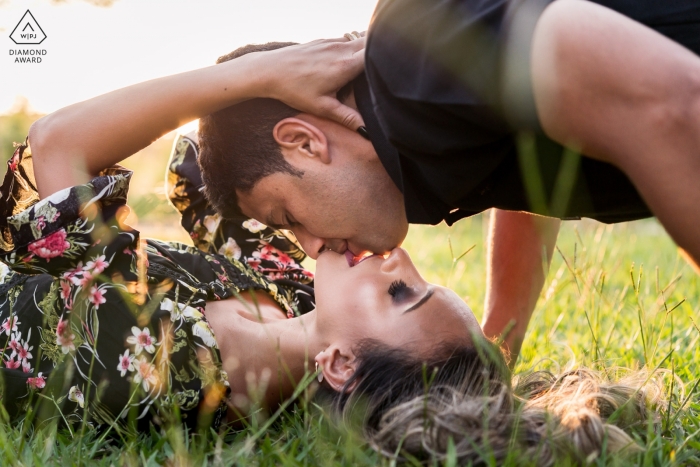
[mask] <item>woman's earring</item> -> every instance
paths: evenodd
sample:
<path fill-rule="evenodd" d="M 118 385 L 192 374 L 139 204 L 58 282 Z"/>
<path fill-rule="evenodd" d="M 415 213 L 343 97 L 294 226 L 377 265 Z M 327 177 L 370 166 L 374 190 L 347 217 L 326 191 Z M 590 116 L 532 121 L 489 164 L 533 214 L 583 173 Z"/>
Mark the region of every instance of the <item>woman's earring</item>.
<path fill-rule="evenodd" d="M 315 369 L 318 374 L 317 377 L 318 382 L 321 383 L 323 380 L 323 373 L 321 372 L 319 372 L 319 366 L 318 362 L 315 362 Z"/>

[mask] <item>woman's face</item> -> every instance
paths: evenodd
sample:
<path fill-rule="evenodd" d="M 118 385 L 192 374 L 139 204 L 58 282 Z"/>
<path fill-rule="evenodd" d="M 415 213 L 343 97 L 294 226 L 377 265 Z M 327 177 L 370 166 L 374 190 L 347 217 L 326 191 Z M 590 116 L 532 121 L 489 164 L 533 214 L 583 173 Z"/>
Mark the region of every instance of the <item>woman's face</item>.
<path fill-rule="evenodd" d="M 420 354 L 445 341 L 469 343 L 473 333 L 481 334 L 480 326 L 466 303 L 451 290 L 428 283 L 419 274 L 405 250 L 396 247 L 387 258 L 372 255 L 356 264 L 350 256 L 342 255 L 327 250 L 318 257 L 315 284 L 317 312 L 316 322 L 319 336 L 325 345 L 337 345 L 352 349 L 360 340 L 369 338 L 378 340 L 392 347 L 409 347 Z"/>

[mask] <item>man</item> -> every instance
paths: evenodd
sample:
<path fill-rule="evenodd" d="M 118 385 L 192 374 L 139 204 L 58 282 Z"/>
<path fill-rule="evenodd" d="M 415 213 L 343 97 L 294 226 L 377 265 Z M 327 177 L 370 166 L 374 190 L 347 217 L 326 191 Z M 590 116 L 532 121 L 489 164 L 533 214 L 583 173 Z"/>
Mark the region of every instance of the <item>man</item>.
<path fill-rule="evenodd" d="M 593 0 L 609 9 L 585 1 L 388 1 L 378 4 L 369 35 L 366 54 L 366 66 L 381 131 L 399 151 L 400 171 L 391 175 L 406 191 L 415 193 L 421 202 L 407 205 L 410 222 L 449 222 L 491 206 L 559 217 L 590 217 L 605 222 L 631 220 L 656 214 L 674 239 L 697 261 L 700 257 L 697 205 L 700 195 L 694 180 L 700 172 L 697 143 L 698 59 L 693 53 L 700 54 L 700 4 L 691 1 Z M 487 298 L 483 327 L 487 335 L 499 335 L 512 319 L 517 323 L 506 341 L 516 355 L 543 282 L 543 251 L 549 261 L 559 227 L 559 220 L 508 211 L 496 211 L 491 223 Z M 580 149 L 588 158 L 567 154 L 558 143 Z M 425 171 L 438 161 L 442 170 L 432 173 Z M 370 134 L 378 132 L 369 122 Z M 460 178 L 470 183 L 457 186 Z"/>
<path fill-rule="evenodd" d="M 371 27 L 366 55 L 369 84 L 361 77 L 354 82 L 354 98 L 367 126 L 372 146 L 359 135 L 332 122 L 299 112 L 274 101 L 253 101 L 211 115 L 201 121 L 202 168 L 210 199 L 224 213 L 238 210 L 278 228 L 290 228 L 312 258 L 325 248 L 359 254 L 366 250 L 382 252 L 401 242 L 408 222 L 422 223 L 450 222 L 491 207 L 568 217 L 590 217 L 609 222 L 637 219 L 656 213 L 677 242 L 696 259 L 700 257 L 695 205 L 700 198 L 691 178 L 700 172 L 696 137 L 700 58 L 652 30 L 609 9 L 585 1 L 561 0 L 553 4 L 488 2 L 380 2 Z M 489 276 L 484 327 L 488 335 L 499 335 L 512 319 L 516 324 L 506 342 L 516 355 L 544 278 L 542 253 L 549 261 L 560 221 L 519 212 L 497 211 L 492 225 Z M 698 7 L 685 3 L 659 12 L 642 4 L 638 11 L 650 13 L 647 23 L 662 22 L 659 31 L 698 50 L 700 34 L 686 13 L 698 14 Z M 541 130 L 558 142 L 581 148 L 588 159 L 562 154 L 562 147 L 544 136 Z M 233 174 L 246 170 L 245 183 L 232 186 Z M 684 21 L 664 21 L 677 13 Z"/>

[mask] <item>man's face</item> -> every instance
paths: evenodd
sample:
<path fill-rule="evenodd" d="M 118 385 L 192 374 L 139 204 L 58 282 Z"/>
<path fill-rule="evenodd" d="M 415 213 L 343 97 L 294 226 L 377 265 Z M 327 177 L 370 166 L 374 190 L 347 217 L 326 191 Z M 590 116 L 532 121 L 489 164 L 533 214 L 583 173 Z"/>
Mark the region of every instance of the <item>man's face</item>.
<path fill-rule="evenodd" d="M 248 193 L 237 192 L 239 205 L 244 213 L 274 228 L 291 230 L 309 256 L 315 259 L 326 248 L 341 254 L 348 250 L 356 256 L 366 252 L 383 254 L 400 245 L 406 235 L 408 228 L 402 195 L 382 165 L 371 143 L 355 132 L 333 122 L 302 114 L 297 117 L 281 121 L 275 128 L 275 137 L 285 158 L 294 168 L 303 172 L 303 176 L 299 177 L 286 173 L 276 173 L 263 178 Z"/>

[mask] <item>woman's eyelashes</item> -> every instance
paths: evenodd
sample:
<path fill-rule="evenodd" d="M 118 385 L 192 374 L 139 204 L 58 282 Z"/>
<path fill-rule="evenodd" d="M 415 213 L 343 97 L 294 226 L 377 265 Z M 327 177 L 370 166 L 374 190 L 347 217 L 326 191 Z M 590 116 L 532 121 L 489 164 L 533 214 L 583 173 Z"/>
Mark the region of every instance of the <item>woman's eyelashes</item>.
<path fill-rule="evenodd" d="M 389 287 L 388 292 L 392 297 L 392 301 L 398 302 L 405 298 L 410 290 L 406 283 L 400 279 L 392 282 Z"/>

